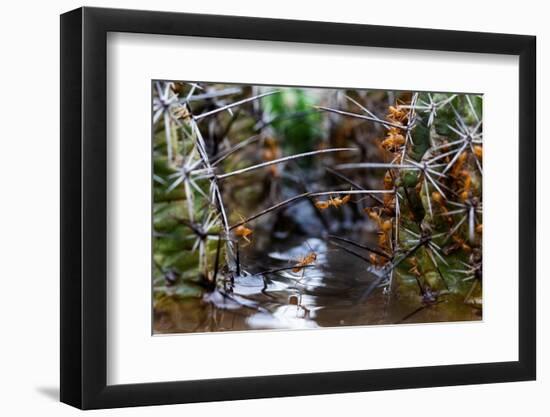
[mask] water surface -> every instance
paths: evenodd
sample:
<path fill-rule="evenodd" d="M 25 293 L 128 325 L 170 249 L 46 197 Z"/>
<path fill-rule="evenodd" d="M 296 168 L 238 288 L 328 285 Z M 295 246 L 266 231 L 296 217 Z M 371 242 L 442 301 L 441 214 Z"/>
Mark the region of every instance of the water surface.
<path fill-rule="evenodd" d="M 242 274 L 234 278 L 234 284 L 222 290 L 206 293 L 200 298 L 184 299 L 166 299 L 155 308 L 154 319 L 154 333 L 171 333 L 283 329 L 307 329 L 342 326 L 481 320 L 480 310 L 465 304 L 463 298 L 453 294 L 444 296 L 439 304 L 425 307 L 420 297 L 414 290 L 414 283 L 394 282 L 390 291 L 388 286 L 376 288 L 365 297 L 371 284 L 379 277 L 362 260 L 317 238 L 295 237 L 280 240 L 262 241 L 260 236 L 253 250 L 251 245 L 241 249 Z M 291 267 L 313 250 L 317 255 L 315 263 L 297 272 L 285 270 L 274 273 L 261 273 L 271 270 Z M 400 289 L 406 285 L 406 292 Z"/>

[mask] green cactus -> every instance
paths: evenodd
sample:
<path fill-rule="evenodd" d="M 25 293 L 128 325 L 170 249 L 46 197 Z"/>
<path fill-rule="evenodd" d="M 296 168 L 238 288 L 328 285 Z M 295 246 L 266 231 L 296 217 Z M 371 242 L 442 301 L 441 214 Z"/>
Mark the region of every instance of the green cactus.
<path fill-rule="evenodd" d="M 481 274 L 476 272 L 481 267 L 482 201 L 482 130 L 481 97 L 474 95 L 434 94 L 412 94 L 411 104 L 394 107 L 401 111 L 407 110 L 407 115 L 400 121 L 390 115 L 389 120 L 403 124 L 404 128 L 398 130 L 411 133 L 403 146 L 394 152 L 396 168 L 390 170 L 401 179 L 397 188 L 400 212 L 394 221 L 398 222 L 394 253 L 406 252 L 423 240 L 427 241 L 412 255 L 420 273 L 417 278 L 432 290 L 454 293 L 466 298 L 472 288 L 473 283 L 480 284 Z M 403 263 L 396 269 L 397 277 L 413 286 L 419 284 L 410 280 L 410 266 Z"/>
<path fill-rule="evenodd" d="M 421 306 L 428 308 L 448 299 L 461 300 L 460 305 L 480 307 L 482 286 L 482 97 L 472 94 L 372 92 L 291 88 L 272 88 L 158 81 L 153 84 L 153 287 L 156 307 L 171 305 L 177 300 L 198 301 L 216 290 L 230 298 L 234 281 L 245 275 L 238 255 L 256 234 L 255 225 L 269 227 L 260 220 L 291 205 L 310 199 L 309 215 L 319 217 L 324 228 L 353 220 L 373 226 L 376 248 L 341 237 L 335 239 L 371 251 L 363 259 L 378 277 L 359 299 L 364 300 L 380 287 L 388 294 L 404 298 L 420 298 Z M 327 243 L 351 252 L 348 248 L 334 242 L 333 235 L 315 230 Z M 311 157 L 322 156 L 323 160 L 316 164 Z M 297 164 L 289 170 L 287 162 L 295 160 Z M 284 219 L 280 223 L 288 224 L 299 219 Z"/>

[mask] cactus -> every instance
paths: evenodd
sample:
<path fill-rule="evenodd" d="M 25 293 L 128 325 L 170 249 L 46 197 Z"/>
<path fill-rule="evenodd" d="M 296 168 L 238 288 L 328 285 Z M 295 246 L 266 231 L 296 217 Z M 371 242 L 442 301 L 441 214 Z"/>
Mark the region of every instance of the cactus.
<path fill-rule="evenodd" d="M 464 303 L 478 305 L 481 299 L 482 231 L 482 98 L 476 95 L 412 93 L 406 101 L 389 106 L 386 118 L 379 118 L 350 98 L 363 112 L 354 113 L 328 108 L 323 110 L 350 117 L 368 120 L 385 127 L 385 135 L 378 140 L 387 162 L 362 162 L 337 165 L 336 170 L 383 170 L 384 187 L 395 192 L 391 195 L 387 195 L 382 204 L 366 209 L 368 216 L 376 222 L 380 236 L 379 247 L 391 256 L 384 258 L 371 253 L 372 265 L 388 272 L 385 284 L 390 291 L 395 287 L 410 295 L 410 286 L 417 287 L 423 304 L 429 306 L 439 302 L 442 295 L 451 294 L 462 296 Z M 398 277 L 397 284 L 393 279 L 394 275 Z"/>
<path fill-rule="evenodd" d="M 247 273 L 247 265 L 242 265 L 240 254 L 244 246 L 253 245 L 257 227 L 267 227 L 269 217 L 300 204 L 310 204 L 310 209 L 322 222 L 325 231 L 314 231 L 334 248 L 358 256 L 377 277 L 364 291 L 359 301 L 364 303 L 379 287 L 390 297 L 417 297 L 420 307 L 400 321 L 405 321 L 420 311 L 446 301 L 448 297 L 460 298 L 465 305 L 481 308 L 482 262 L 482 98 L 478 95 L 318 90 L 313 95 L 300 88 L 275 88 L 213 84 L 155 81 L 153 85 L 153 282 L 155 309 L 175 300 L 201 299 L 210 293 L 219 292 L 230 299 L 234 281 Z M 371 242 L 338 233 L 345 219 L 370 225 L 377 239 Z M 270 271 L 300 271 L 315 264 L 314 252 L 303 257 L 293 266 Z"/>
<path fill-rule="evenodd" d="M 199 84 L 192 84 L 183 98 L 179 96 L 185 90 L 185 84 L 156 81 L 153 90 L 153 116 L 154 134 L 153 153 L 154 209 L 153 218 L 154 240 L 154 288 L 156 297 L 161 299 L 166 295 L 202 295 L 201 289 L 214 289 L 233 280 L 234 274 L 241 274 L 238 256 L 238 241 L 253 232 L 245 226 L 249 221 L 285 206 L 300 198 L 306 198 L 309 193 L 280 202 L 245 220 L 240 216 L 241 221 L 231 225 L 229 221 L 237 216 L 237 210 L 229 213 L 224 203 L 223 183 L 226 179 L 294 160 L 336 152 L 354 151 L 353 148 L 322 149 L 269 159 L 257 164 L 241 167 L 228 160 L 231 155 L 245 150 L 255 141 L 255 137 L 249 137 L 220 152 L 219 146 L 236 117 L 232 109 L 280 92 L 275 89 L 227 104 L 219 101 L 225 91 L 232 96 L 241 92 L 233 88 L 219 91 L 215 88 L 201 94 L 195 94 Z M 205 140 L 199 122 L 225 112 L 230 115 L 225 134 Z M 214 104 L 214 108 L 195 115 L 191 109 L 191 102 L 206 102 L 206 106 Z"/>

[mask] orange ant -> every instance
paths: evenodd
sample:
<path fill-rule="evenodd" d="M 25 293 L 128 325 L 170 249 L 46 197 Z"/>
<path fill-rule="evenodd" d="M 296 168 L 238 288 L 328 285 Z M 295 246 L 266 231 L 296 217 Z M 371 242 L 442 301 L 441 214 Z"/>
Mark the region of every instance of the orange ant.
<path fill-rule="evenodd" d="M 245 226 L 245 223 L 242 224 L 236 227 L 234 232 L 236 236 L 241 237 L 248 243 L 252 243 L 248 237 L 249 236 L 253 233 L 253 230 Z M 245 219 L 240 215 L 241 221 L 245 222 L 244 221 Z"/>
<path fill-rule="evenodd" d="M 235 230 L 235 234 L 240 237 L 241 237 L 248 243 L 250 243 L 250 239 L 247 237 L 253 233 L 252 229 L 248 228 L 247 227 L 243 225 L 239 225 Z"/>
<path fill-rule="evenodd" d="M 332 197 L 328 200 L 322 201 L 317 201 L 314 203 L 315 207 L 319 209 L 320 210 L 324 210 L 331 206 L 338 208 L 343 205 L 347 204 L 350 200 L 351 196 L 347 195 L 341 198 L 339 197 Z"/>
<path fill-rule="evenodd" d="M 432 192 L 431 197 L 434 202 L 438 204 L 441 209 L 443 215 L 445 215 L 449 212 L 445 204 L 445 201 L 440 193 L 436 191 Z M 451 224 L 453 223 L 453 220 L 451 216 L 446 216 L 446 220 Z"/>
<path fill-rule="evenodd" d="M 317 201 L 314 203 L 316 208 L 321 209 L 319 210 L 324 210 L 328 208 L 331 205 L 330 200 L 325 200 L 327 201 Z"/>
<path fill-rule="evenodd" d="M 471 246 L 466 243 L 464 239 L 457 235 L 454 235 L 453 238 L 454 242 L 463 250 L 466 252 L 471 252 L 472 249 Z"/>
<path fill-rule="evenodd" d="M 408 114 L 408 113 L 402 109 L 398 107 L 392 106 L 390 105 L 388 109 L 389 113 L 387 117 L 389 119 L 392 121 L 399 122 L 399 123 L 404 122 L 406 118 L 407 120 Z"/>
<path fill-rule="evenodd" d="M 369 258 L 370 262 L 374 265 L 378 265 L 380 264 L 380 260 L 378 256 L 375 254 L 371 253 L 370 255 L 369 253 Z"/>
<path fill-rule="evenodd" d="M 390 241 L 391 237 L 390 237 L 393 225 L 391 220 L 383 220 L 379 214 L 373 209 L 367 206 L 364 210 L 372 220 L 376 222 L 379 230 L 378 235 L 378 245 L 383 249 L 388 249 L 388 245 Z M 371 261 L 374 259 L 379 260 L 376 258 L 372 258 L 371 254 Z"/>
<path fill-rule="evenodd" d="M 396 197 L 394 193 L 385 193 L 383 199 L 384 211 L 388 214 L 393 214 L 396 206 Z M 395 188 L 394 181 L 394 177 L 390 170 L 387 170 L 384 176 L 383 182 L 385 190 L 392 190 Z"/>
<path fill-rule="evenodd" d="M 460 174 L 464 179 L 462 192 L 461 192 L 460 196 L 463 201 L 465 201 L 470 197 L 471 185 L 471 181 L 472 183 L 471 177 L 468 171 L 464 170 L 463 169 L 460 173 Z"/>
<path fill-rule="evenodd" d="M 388 132 L 386 138 L 381 142 L 381 146 L 386 150 L 390 152 L 394 152 L 398 150 L 402 146 L 405 144 L 405 138 L 401 132 L 400 128 L 391 127 Z"/>
<path fill-rule="evenodd" d="M 417 278 L 423 275 L 422 274 L 420 271 L 418 261 L 416 257 L 411 257 L 409 260 L 409 261 L 412 266 L 409 270 L 408 272 L 411 272 Z"/>
<path fill-rule="evenodd" d="M 453 235 L 452 237 L 453 243 L 451 243 L 445 247 L 443 249 L 443 253 L 447 256 L 456 251 L 461 249 L 465 252 L 470 253 L 472 250 L 471 246 L 467 244 L 465 240 L 458 235 Z"/>
<path fill-rule="evenodd" d="M 302 270 L 303 272 L 304 267 L 309 265 L 315 263 L 315 262 L 317 258 L 317 254 L 311 247 L 307 241 L 306 242 L 311 251 L 304 256 L 297 259 L 295 264 L 292 270 L 292 272 L 298 272 Z"/>
<path fill-rule="evenodd" d="M 316 262 L 317 257 L 316 253 L 312 251 L 307 254 L 307 255 L 302 257 L 297 260 L 297 262 L 292 270 L 292 272 L 298 272 L 302 270 L 306 266 Z"/>
<path fill-rule="evenodd" d="M 433 192 L 432 193 L 432 200 L 436 202 L 438 204 L 442 206 L 446 205 L 442 196 L 439 192 L 435 191 Z"/>
<path fill-rule="evenodd" d="M 364 207 L 364 212 L 368 214 L 367 215 L 379 225 L 380 225 L 381 217 L 380 219 L 380 214 L 376 212 L 376 210 L 370 207 L 366 207 L 365 209 Z"/>
<path fill-rule="evenodd" d="M 456 162 L 451 171 L 452 171 L 451 174 L 454 178 L 455 177 L 459 176 L 462 170 L 462 168 L 466 161 L 468 155 L 466 151 L 463 151 L 458 158 Z"/>
<path fill-rule="evenodd" d="M 392 228 L 392 221 L 390 220 L 386 220 L 384 221 L 383 221 L 381 226 L 381 230 L 379 233 L 379 246 L 384 248 L 387 247 L 390 237 L 389 238 Z"/>
<path fill-rule="evenodd" d="M 269 137 L 264 140 L 264 149 L 262 153 L 262 157 L 264 161 L 271 161 L 279 158 L 281 154 L 277 142 L 274 138 Z M 279 172 L 277 165 L 271 165 L 268 169 L 272 176 L 278 176 Z"/>
<path fill-rule="evenodd" d="M 399 127 L 393 126 L 388 128 L 389 129 L 384 140 L 380 143 L 382 148 L 389 152 L 395 152 L 399 150 L 406 142 L 405 136 L 403 135 L 403 131 Z M 408 117 L 408 113 L 402 109 L 397 106 L 392 106 L 390 105 L 388 109 L 389 112 L 386 118 L 391 121 L 400 125 L 406 121 Z"/>
<path fill-rule="evenodd" d="M 262 153 L 262 156 L 265 161 L 271 161 L 279 157 L 280 155 L 280 151 L 278 146 L 276 140 L 270 137 L 269 137 L 265 139 L 264 144 L 264 149 Z"/>
<path fill-rule="evenodd" d="M 333 208 L 334 207 L 337 208 L 348 203 L 351 197 L 350 195 L 347 195 L 341 198 L 339 197 L 333 198 L 331 199 Z"/>
<path fill-rule="evenodd" d="M 369 207 L 368 207 L 364 209 L 364 210 L 372 220 L 374 220 L 377 224 L 380 230 L 386 232 L 390 231 L 392 227 L 392 223 L 391 220 L 388 220 L 384 221 L 381 217 L 379 213 L 378 213 L 373 209 Z"/>
<path fill-rule="evenodd" d="M 476 145 L 473 148 L 474 154 L 480 159 L 482 159 L 483 155 L 483 150 L 482 146 Z"/>

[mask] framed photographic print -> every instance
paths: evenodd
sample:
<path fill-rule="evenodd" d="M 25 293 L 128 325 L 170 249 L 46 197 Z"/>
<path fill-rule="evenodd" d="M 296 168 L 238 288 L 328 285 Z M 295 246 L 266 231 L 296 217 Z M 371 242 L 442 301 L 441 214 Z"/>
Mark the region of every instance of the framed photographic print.
<path fill-rule="evenodd" d="M 61 239 L 61 401 L 85 409 L 516 381 L 536 379 L 535 259 L 536 233 L 535 156 L 535 38 L 530 36 L 127 10 L 82 8 L 61 15 Z"/>

